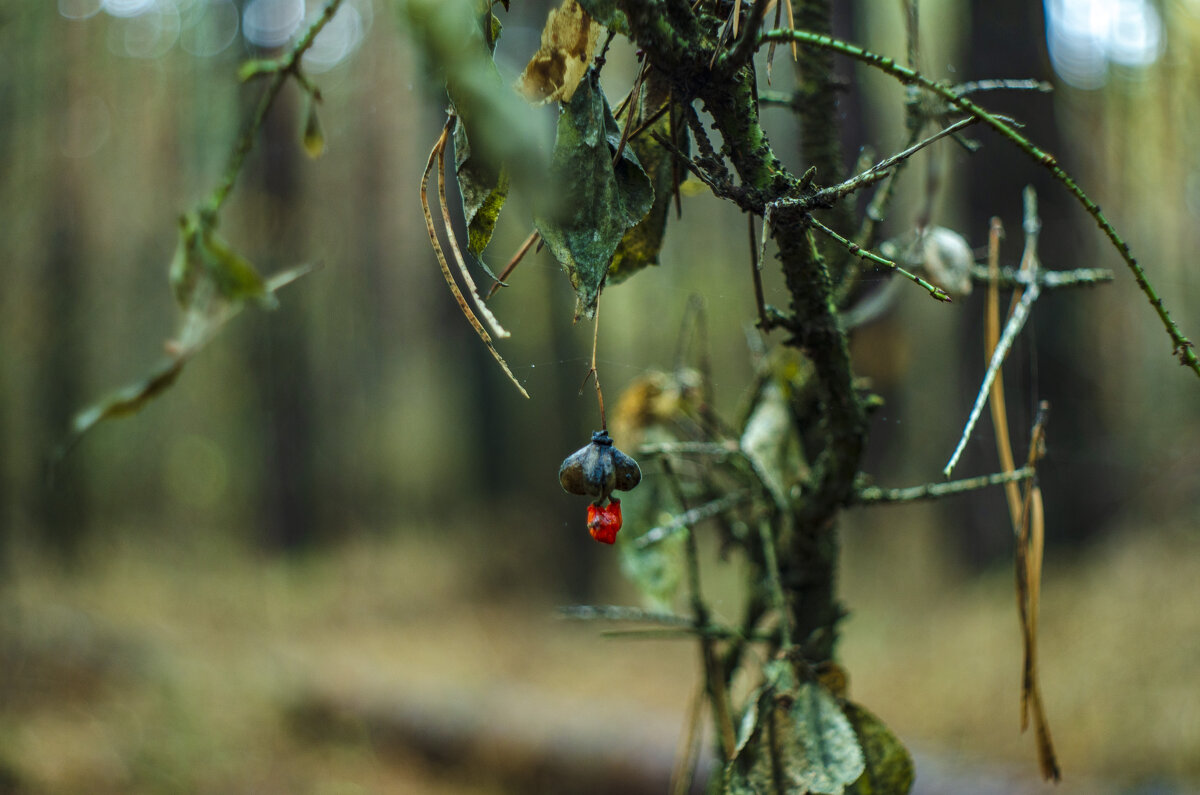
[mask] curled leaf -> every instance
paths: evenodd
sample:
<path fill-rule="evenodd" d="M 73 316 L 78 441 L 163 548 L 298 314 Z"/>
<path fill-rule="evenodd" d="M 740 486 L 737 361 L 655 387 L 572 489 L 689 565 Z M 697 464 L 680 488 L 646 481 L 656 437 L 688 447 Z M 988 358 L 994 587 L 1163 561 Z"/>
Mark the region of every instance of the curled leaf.
<path fill-rule="evenodd" d="M 674 170 L 674 156 L 654 137 L 672 141 L 671 114 L 665 111 L 660 117 L 628 142 L 651 181 L 654 197 L 653 205 L 643 219 L 625 233 L 613 257 L 608 276 L 610 283 L 618 283 L 639 270 L 651 265 L 657 265 L 673 194 Z M 642 116 L 648 116 L 658 111 L 668 95 L 663 79 L 652 69 L 646 82 L 646 101 Z M 686 151 L 686 135 L 684 141 L 682 148 Z"/>
<path fill-rule="evenodd" d="M 641 221 L 653 203 L 654 193 L 650 181 L 632 149 L 627 146 L 613 163 L 621 135 L 594 70 L 589 70 L 570 102 L 565 105 L 558 124 L 551 171 L 552 183 L 534 221 L 548 248 L 566 270 L 577 295 L 576 316 L 592 316 L 613 255 L 626 230 Z"/>
<path fill-rule="evenodd" d="M 194 211 L 180 217 L 179 242 L 169 270 L 169 280 L 177 301 L 182 308 L 189 309 L 194 305 L 197 294 L 208 298 L 214 297 L 233 303 L 252 300 L 267 308 L 275 308 L 277 301 L 250 262 L 236 253 L 215 233 L 215 221 L 206 213 Z M 212 288 L 201 292 L 200 288 L 205 285 Z"/>
<path fill-rule="evenodd" d="M 777 659 L 765 667 L 766 682 L 755 695 L 744 717 L 735 754 L 726 771 L 727 792 L 745 795 L 768 792 L 789 795 L 840 795 L 863 774 L 865 767 L 863 750 L 850 722 L 835 698 L 816 682 L 800 680 L 789 660 Z"/>
<path fill-rule="evenodd" d="M 468 251 L 479 258 L 490 241 L 501 210 L 507 197 L 509 184 L 507 170 L 472 157 L 466 126 L 461 117 L 456 117 L 453 133 L 456 173 L 468 235 Z"/>
<path fill-rule="evenodd" d="M 911 755 L 891 730 L 875 715 L 863 707 L 853 702 L 845 701 L 842 705 L 842 710 L 852 726 L 862 748 L 865 762 L 865 772 L 845 791 L 850 795 L 905 795 L 911 790 L 915 777 L 915 769 Z"/>
<path fill-rule="evenodd" d="M 540 47 L 528 64 L 518 82 L 518 89 L 530 102 L 545 103 L 553 101 L 570 102 L 587 69 L 598 40 L 601 26 L 592 19 L 575 0 L 565 0 L 560 7 L 550 11 L 542 33 Z"/>

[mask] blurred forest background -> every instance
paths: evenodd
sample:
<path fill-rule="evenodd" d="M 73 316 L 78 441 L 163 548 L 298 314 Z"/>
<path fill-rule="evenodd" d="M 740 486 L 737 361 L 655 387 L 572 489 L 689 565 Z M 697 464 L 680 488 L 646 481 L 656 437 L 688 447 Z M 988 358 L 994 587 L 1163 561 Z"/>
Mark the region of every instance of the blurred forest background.
<path fill-rule="evenodd" d="M 417 188 L 426 157 L 443 123 L 444 95 L 406 32 L 402 4 L 349 0 L 304 63 L 324 95 L 325 156 L 310 162 L 300 146 L 304 97 L 286 88 L 223 215 L 222 234 L 266 275 L 306 261 L 324 266 L 283 291 L 277 312 L 246 311 L 191 364 L 176 385 L 135 418 L 100 425 L 64 460 L 48 485 L 45 466 L 77 410 L 150 370 L 177 323 L 166 280 L 180 214 L 213 187 L 261 86 L 236 82 L 238 63 L 285 45 L 321 5 L 300 0 L 5 0 L 0 10 L 0 528 L 0 792 L 663 792 L 691 696 L 696 662 L 688 644 L 613 640 L 555 619 L 553 606 L 580 601 L 636 603 L 614 552 L 587 539 L 582 501 L 563 495 L 554 477 L 562 457 L 585 443 L 596 424 L 594 396 L 578 391 L 590 359 L 591 325 L 572 326 L 573 292 L 547 252 L 526 259 L 491 306 L 513 335 L 500 349 L 533 397 L 527 402 L 504 379 L 447 294 L 423 228 Z M 961 232 L 981 256 L 991 215 L 1006 224 L 1005 265 L 1020 257 L 1021 188 L 1038 188 L 1047 268 L 1112 267 L 1114 284 L 1043 296 L 1006 372 L 1012 428 L 1028 428 L 1038 399 L 1053 404 L 1042 482 L 1049 516 L 1042 621 L 1043 689 L 1069 792 L 1200 792 L 1200 384 L 1172 358 L 1168 338 L 1121 263 L 1076 204 L 1014 149 L 981 129 L 979 154 L 942 142 L 906 172 L 890 233 L 909 231 L 932 180 L 938 185 L 933 221 Z M 1023 121 L 1031 139 L 1057 155 L 1125 235 L 1186 335 L 1200 338 L 1200 149 L 1200 4 L 1194 0 L 1052 0 L 1002 4 L 922 2 L 922 68 L 936 79 L 1045 78 L 1056 92 L 986 95 L 983 105 Z M 1031 739 L 1017 733 L 1020 640 L 1012 594 L 1011 540 L 1000 490 L 934 504 L 852 511 L 843 529 L 844 658 L 856 700 L 871 705 L 917 753 L 919 792 L 1038 791 Z M 702 355 L 679 331 L 691 296 L 704 299 L 716 408 L 731 418 L 749 381 L 753 310 L 744 218 L 707 194 L 687 196 L 657 267 L 605 292 L 599 368 L 612 401 L 634 377 Z M 888 402 L 874 419 L 868 471 L 880 485 L 937 481 L 984 373 L 981 293 L 942 307 L 913 289 L 854 339 L 855 364 Z M 843 61 L 845 151 L 887 154 L 905 140 L 902 88 Z M 905 51 L 899 2 L 839 3 L 836 34 L 888 55 Z M 536 48 L 549 2 L 512 2 L 496 60 L 510 82 Z M 531 230 L 528 196 L 506 207 L 487 259 L 501 266 Z M 776 150 L 802 172 L 788 109 L 763 110 Z M 994 441 L 985 419 L 958 473 L 994 471 Z M 603 75 L 610 94 L 623 94 L 634 77 L 633 53 L 615 47 Z M 788 91 L 793 77 L 780 47 L 772 89 Z M 768 262 L 767 302 L 786 302 Z M 553 113 L 540 108 L 546 139 L 553 138 Z"/>

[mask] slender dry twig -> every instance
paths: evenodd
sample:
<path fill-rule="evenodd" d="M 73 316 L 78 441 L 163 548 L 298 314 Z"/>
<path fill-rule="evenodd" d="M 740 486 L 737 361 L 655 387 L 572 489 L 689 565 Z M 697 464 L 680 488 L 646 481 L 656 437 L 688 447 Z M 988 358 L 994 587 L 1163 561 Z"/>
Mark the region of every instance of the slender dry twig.
<path fill-rule="evenodd" d="M 943 498 L 997 485 L 1010 484 L 1030 479 L 1035 475 L 1036 471 L 1033 467 L 1024 467 L 1016 470 L 947 482 L 932 483 L 911 487 L 887 489 L 876 487 L 866 487 L 857 491 L 851 498 L 851 504 L 872 505 L 910 502 Z"/>
<path fill-rule="evenodd" d="M 974 93 L 1004 90 L 1051 92 L 1055 89 L 1049 82 L 1032 79 L 984 79 L 986 80 L 970 81 L 955 85 L 951 89 L 956 95 L 961 96 Z"/>
<path fill-rule="evenodd" d="M 881 161 L 869 169 L 839 184 L 822 189 L 808 198 L 780 200 L 777 204 L 781 207 L 798 204 L 808 207 L 827 207 L 849 194 L 882 180 L 891 169 L 926 147 L 947 136 L 952 135 L 980 121 L 972 116 L 958 121 L 940 130 L 932 135 Z"/>
<path fill-rule="evenodd" d="M 508 263 L 496 278 L 496 279 L 484 300 L 489 300 L 500 287 L 507 286 L 506 280 L 517 266 L 532 246 L 540 240 L 540 233 L 535 229 L 525 240 Z"/>
<path fill-rule="evenodd" d="M 1030 284 L 1014 307 L 994 352 L 957 447 L 943 470 L 943 474 L 948 478 L 956 465 L 967 443 L 989 394 L 993 383 L 1013 342 L 1023 327 L 1032 306 L 1040 294 L 1041 287 L 1036 278 L 1032 278 Z M 1036 272 L 1036 257 L 1030 270 Z"/>
<path fill-rule="evenodd" d="M 701 635 L 699 641 L 701 657 L 707 688 L 717 727 L 724 759 L 732 759 L 736 746 L 736 738 L 724 676 L 720 670 L 711 638 Z M 690 526 L 685 526 L 685 550 L 688 590 L 696 627 L 705 627 L 709 625 L 709 609 L 702 596 L 699 566 L 699 555 L 695 535 Z M 663 471 L 677 501 L 686 515 L 688 511 L 687 499 L 681 488 L 668 458 L 663 458 L 662 463 Z"/>
<path fill-rule="evenodd" d="M 1052 289 L 1090 286 L 1111 282 L 1114 278 L 1114 274 L 1111 270 L 1098 268 L 1084 268 L 1061 271 L 1048 270 L 1040 268 L 1036 274 L 1010 268 L 999 268 L 994 279 L 998 286 L 1005 287 L 1025 286 L 1036 280 L 1043 289 Z M 971 278 L 985 283 L 992 283 L 993 279 L 988 266 L 973 265 L 970 271 Z"/>
<path fill-rule="evenodd" d="M 599 409 L 601 428 L 602 432 L 607 430 L 604 402 L 597 366 L 597 356 L 599 321 L 599 297 L 598 295 L 594 315 L 594 325 L 593 344 L 590 368 L 580 387 L 580 394 L 590 378 L 594 380 Z"/>
<path fill-rule="evenodd" d="M 747 491 L 737 491 L 691 509 L 673 518 L 665 524 L 654 527 L 633 541 L 635 548 L 641 549 L 660 542 L 670 536 L 687 529 L 702 521 L 715 517 L 749 500 L 750 496 Z"/>
<path fill-rule="evenodd" d="M 1050 172 L 1084 208 L 1114 247 L 1132 274 L 1136 283 L 1154 309 L 1172 342 L 1174 356 L 1200 377 L 1200 359 L 1195 352 L 1194 345 L 1180 330 L 1128 245 L 1097 205 L 1061 167 L 1055 157 L 1036 146 L 1019 132 L 1015 123 L 990 112 L 963 96 L 956 94 L 953 88 L 937 82 L 888 58 L 826 35 L 798 30 L 773 30 L 759 36 L 759 45 L 773 41 L 796 42 L 845 55 L 878 69 L 907 85 L 919 85 L 996 130 L 1032 159 Z"/>
<path fill-rule="evenodd" d="M 759 320 L 758 324 L 760 328 L 766 328 L 767 322 L 764 293 L 761 275 L 761 260 L 756 244 L 754 214 L 747 213 L 750 248 L 752 282 L 754 290 L 756 308 Z"/>
<path fill-rule="evenodd" d="M 919 277 L 892 261 L 879 256 L 862 248 L 857 244 L 845 238 L 816 219 L 810 216 L 808 220 L 812 226 L 841 244 L 853 255 L 893 270 L 925 289 L 936 300 L 948 303 L 952 300 L 948 294 L 940 288 Z"/>

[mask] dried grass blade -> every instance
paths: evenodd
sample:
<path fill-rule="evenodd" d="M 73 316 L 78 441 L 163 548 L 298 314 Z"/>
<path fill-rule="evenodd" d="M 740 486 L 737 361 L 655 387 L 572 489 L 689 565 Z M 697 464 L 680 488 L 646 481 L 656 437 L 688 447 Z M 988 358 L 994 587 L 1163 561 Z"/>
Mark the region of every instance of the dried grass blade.
<path fill-rule="evenodd" d="M 502 339 L 511 336 L 509 332 L 503 328 L 479 295 L 476 285 L 470 274 L 456 239 L 453 228 L 446 197 L 445 182 L 445 142 L 437 149 L 438 194 L 445 231 L 460 274 L 470 293 L 478 310 L 495 336 Z M 452 118 L 447 127 L 448 131 L 453 123 Z"/>
<path fill-rule="evenodd" d="M 495 349 L 490 336 L 473 312 L 454 279 L 443 250 L 438 239 L 427 195 L 429 177 L 436 163 L 443 162 L 445 148 L 453 120 L 451 119 L 444 128 L 430 155 L 420 183 L 420 198 L 430 240 L 445 280 L 462 312 L 502 369 L 524 397 L 529 398 L 528 393 L 515 377 L 505 361 Z"/>
<path fill-rule="evenodd" d="M 989 233 L 988 256 L 988 290 L 986 298 L 985 323 L 985 360 L 990 361 L 997 347 L 1000 336 L 999 307 L 999 244 L 1002 233 L 1000 220 L 993 217 Z M 996 444 L 1002 472 L 1009 473 L 1015 470 L 1005 403 L 1002 373 L 998 372 L 990 390 L 990 407 L 996 439 Z M 1021 512 L 1020 489 L 1014 481 L 1004 485 L 1012 526 L 1016 535 Z"/>

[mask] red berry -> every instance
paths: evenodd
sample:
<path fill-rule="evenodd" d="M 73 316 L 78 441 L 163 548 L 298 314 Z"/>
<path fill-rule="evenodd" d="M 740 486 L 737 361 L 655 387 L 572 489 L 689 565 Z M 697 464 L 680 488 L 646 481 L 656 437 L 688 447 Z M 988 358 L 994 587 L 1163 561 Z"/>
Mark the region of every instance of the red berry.
<path fill-rule="evenodd" d="M 611 544 L 615 542 L 616 535 L 622 525 L 622 519 L 619 500 L 613 499 L 610 503 L 604 506 L 599 506 L 593 503 L 588 506 L 588 518 L 587 525 L 589 532 L 594 539 L 602 543 Z"/>

